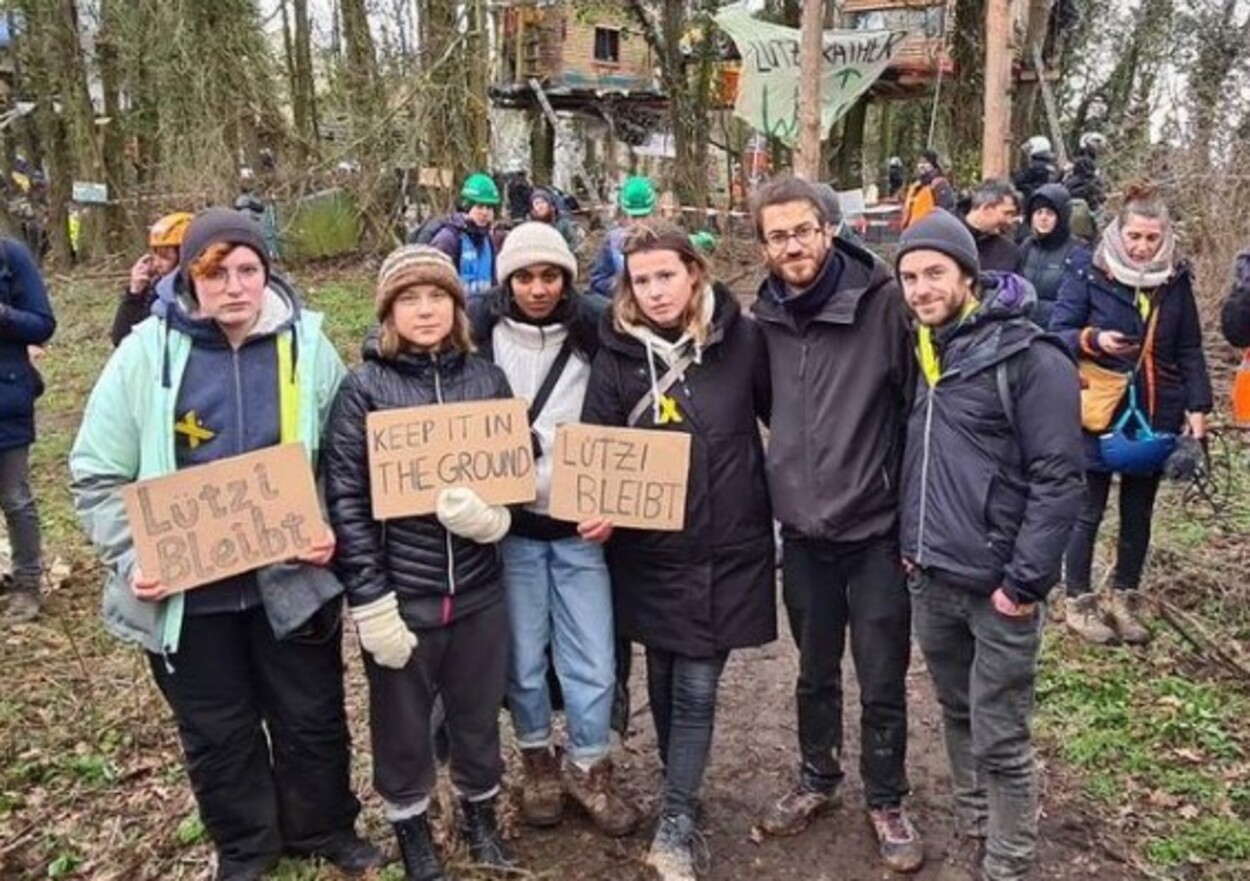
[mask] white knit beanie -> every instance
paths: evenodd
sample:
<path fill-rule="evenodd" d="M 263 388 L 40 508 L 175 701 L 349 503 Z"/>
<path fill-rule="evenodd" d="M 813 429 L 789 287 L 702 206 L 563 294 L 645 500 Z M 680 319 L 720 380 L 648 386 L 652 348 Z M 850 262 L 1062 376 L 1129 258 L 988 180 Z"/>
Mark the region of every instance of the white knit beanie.
<path fill-rule="evenodd" d="M 506 285 L 510 276 L 519 269 L 541 264 L 555 265 L 566 271 L 570 281 L 575 281 L 577 276 L 577 261 L 560 232 L 553 226 L 547 223 L 531 221 L 520 224 L 508 234 L 497 256 L 496 262 L 497 276 L 501 284 Z"/>

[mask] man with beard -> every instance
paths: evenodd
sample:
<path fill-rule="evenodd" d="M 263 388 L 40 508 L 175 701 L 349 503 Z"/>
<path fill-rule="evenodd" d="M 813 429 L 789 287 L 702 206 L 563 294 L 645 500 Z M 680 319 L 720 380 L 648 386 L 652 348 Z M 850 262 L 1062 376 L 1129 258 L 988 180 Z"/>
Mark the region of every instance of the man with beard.
<path fill-rule="evenodd" d="M 923 862 L 923 844 L 902 805 L 909 788 L 905 767 L 907 739 L 906 678 L 910 652 L 910 613 L 898 546 L 898 481 L 905 425 L 916 369 L 906 308 L 886 266 L 870 252 L 837 237 L 828 202 L 814 183 L 787 177 L 771 181 L 756 194 L 752 214 L 768 273 L 754 308 L 768 351 L 772 389 L 771 431 L 766 464 L 770 493 L 783 538 L 783 596 L 800 659 L 797 698 L 800 768 L 792 789 L 767 810 L 762 829 L 773 835 L 797 834 L 833 803 L 842 777 L 842 659 L 849 629 L 861 699 L 861 773 L 870 820 L 886 867 L 898 872 L 916 871 Z"/>

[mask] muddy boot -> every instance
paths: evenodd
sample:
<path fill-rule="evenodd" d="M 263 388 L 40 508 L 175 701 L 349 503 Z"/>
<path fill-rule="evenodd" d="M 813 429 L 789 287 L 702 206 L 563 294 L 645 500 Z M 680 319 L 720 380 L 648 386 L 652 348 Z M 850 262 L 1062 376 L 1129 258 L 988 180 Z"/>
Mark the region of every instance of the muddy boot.
<path fill-rule="evenodd" d="M 800 784 L 781 798 L 769 808 L 760 825 L 763 831 L 772 836 L 786 836 L 795 835 L 805 830 L 814 818 L 836 806 L 837 802 L 834 793 L 824 793 L 804 787 Z"/>
<path fill-rule="evenodd" d="M 589 769 L 584 771 L 571 761 L 566 759 L 563 769 L 564 785 L 570 795 L 589 815 L 601 832 L 612 837 L 627 836 L 637 826 L 639 819 L 637 812 L 612 789 L 612 761 L 607 755 L 597 761 Z"/>
<path fill-rule="evenodd" d="M 41 598 L 38 589 L 14 588 L 8 597 L 8 607 L 4 617 L 5 622 L 11 624 L 18 624 L 31 622 L 38 618 L 41 608 Z"/>
<path fill-rule="evenodd" d="M 392 823 L 395 832 L 405 871 L 405 881 L 448 881 L 434 844 L 427 815 L 423 813 L 419 816 Z"/>
<path fill-rule="evenodd" d="M 562 816 L 562 792 L 558 759 L 549 745 L 544 747 L 521 750 L 524 774 L 521 796 L 521 817 L 526 824 L 536 827 L 550 827 L 558 824 Z"/>
<path fill-rule="evenodd" d="M 1089 593 L 1080 596 L 1067 598 L 1065 623 L 1068 628 L 1087 641 L 1099 645 L 1106 645 L 1115 642 L 1116 634 L 1107 624 L 1099 607 L 1097 594 Z"/>
<path fill-rule="evenodd" d="M 490 869 L 511 870 L 520 867 L 517 858 L 499 835 L 495 809 L 495 797 L 478 801 L 463 800 L 461 804 L 464 816 L 464 825 L 462 829 L 462 837 L 468 844 L 472 861 L 478 866 Z"/>
<path fill-rule="evenodd" d="M 696 833 L 694 818 L 686 814 L 665 813 L 661 817 L 645 863 L 656 871 L 662 881 L 696 881 L 695 854 L 694 850 Z"/>
<path fill-rule="evenodd" d="M 983 837 L 967 835 L 957 833 L 953 838 L 934 881 L 981 881 L 984 877 L 982 868 L 985 852 L 985 841 Z"/>
<path fill-rule="evenodd" d="M 1144 627 L 1139 618 L 1139 613 L 1141 606 L 1141 596 L 1139 591 L 1113 589 L 1108 603 L 1108 616 L 1115 631 L 1123 642 L 1135 645 L 1147 644 L 1151 638 L 1150 632 Z"/>
<path fill-rule="evenodd" d="M 904 810 L 900 807 L 869 810 L 869 818 L 878 842 L 880 855 L 887 868 L 898 873 L 910 873 L 919 870 L 924 861 L 924 852 L 922 840 Z"/>

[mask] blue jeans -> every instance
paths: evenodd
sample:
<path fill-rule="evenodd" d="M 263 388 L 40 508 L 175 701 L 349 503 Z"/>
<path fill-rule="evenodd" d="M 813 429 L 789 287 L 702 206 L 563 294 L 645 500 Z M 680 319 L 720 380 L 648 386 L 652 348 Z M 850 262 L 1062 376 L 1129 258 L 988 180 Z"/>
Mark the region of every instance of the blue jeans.
<path fill-rule="evenodd" d="M 610 744 L 610 721 L 615 680 L 614 635 L 610 579 L 601 547 L 574 537 L 549 542 L 513 536 L 503 540 L 504 581 L 512 638 L 508 696 L 518 743 L 523 748 L 540 746 L 550 742 L 552 709 L 547 677 L 549 645 L 564 698 L 568 733 L 567 754 L 572 761 L 591 762 L 607 754 Z"/>
<path fill-rule="evenodd" d="M 41 534 L 38 511 L 29 480 L 29 446 L 24 446 L 0 451 L 0 505 L 5 519 L 11 547 L 13 585 L 15 589 L 36 592 L 40 591 L 42 575 L 42 555 Z"/>

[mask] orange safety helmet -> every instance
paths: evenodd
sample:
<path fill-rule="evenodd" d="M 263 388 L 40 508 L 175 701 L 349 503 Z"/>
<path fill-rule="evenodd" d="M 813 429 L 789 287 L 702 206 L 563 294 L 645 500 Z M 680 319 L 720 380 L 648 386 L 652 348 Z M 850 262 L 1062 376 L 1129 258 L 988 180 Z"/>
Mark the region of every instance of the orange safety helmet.
<path fill-rule="evenodd" d="M 151 226 L 149 234 L 149 247 L 154 248 L 167 247 L 180 249 L 187 229 L 193 218 L 192 214 L 185 212 L 176 212 L 160 218 Z"/>

